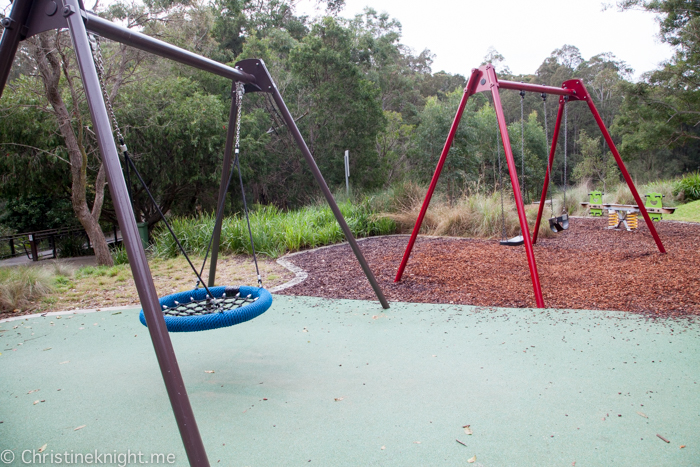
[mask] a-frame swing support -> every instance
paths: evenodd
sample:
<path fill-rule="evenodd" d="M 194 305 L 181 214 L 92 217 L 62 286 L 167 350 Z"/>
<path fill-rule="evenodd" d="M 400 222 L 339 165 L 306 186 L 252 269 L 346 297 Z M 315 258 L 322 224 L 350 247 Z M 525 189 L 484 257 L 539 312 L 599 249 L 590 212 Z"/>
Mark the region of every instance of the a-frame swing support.
<path fill-rule="evenodd" d="M 72 40 L 96 137 L 123 240 L 158 362 L 190 466 L 207 467 L 209 463 L 161 310 L 158 297 L 137 228 L 102 92 L 89 43 L 88 32 L 206 71 L 243 83 L 247 92 L 266 92 L 271 93 L 312 172 L 380 302 L 384 308 L 390 307 L 358 246 L 277 88 L 261 60 L 243 60 L 233 68 L 148 36 L 117 25 L 85 10 L 81 0 L 14 0 L 10 14 L 0 22 L 4 29 L 0 41 L 0 98 L 5 87 L 20 42 L 39 33 L 54 29 L 68 29 Z M 227 144 L 223 172 L 231 170 L 231 145 Z M 233 126 L 229 124 L 229 137 Z"/>
<path fill-rule="evenodd" d="M 395 277 L 395 282 L 401 280 L 403 274 L 437 184 L 469 97 L 479 92 L 492 92 L 493 102 L 513 190 L 518 217 L 524 241 L 525 250 L 531 277 L 536 305 L 539 308 L 545 308 L 533 247 L 536 240 L 546 198 L 550 175 L 558 139 L 564 107 L 567 102 L 582 100 L 586 102 L 610 149 L 644 218 L 660 252 L 665 253 L 663 245 L 629 174 L 591 98 L 582 81 L 577 79 L 564 82 L 562 88 L 498 80 L 494 67 L 490 63 L 473 70 L 468 81 L 430 184 L 407 246 Z M 504 89 L 560 95 L 559 105 L 545 179 L 534 232 L 531 239 L 525 211 L 505 118 L 500 98 L 499 89 Z"/>

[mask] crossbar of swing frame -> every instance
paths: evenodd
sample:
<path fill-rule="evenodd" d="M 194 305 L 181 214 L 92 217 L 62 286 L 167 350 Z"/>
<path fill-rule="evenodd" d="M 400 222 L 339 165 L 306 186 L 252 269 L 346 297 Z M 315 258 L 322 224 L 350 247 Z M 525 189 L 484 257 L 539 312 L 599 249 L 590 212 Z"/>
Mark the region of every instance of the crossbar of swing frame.
<path fill-rule="evenodd" d="M 535 242 L 545 202 L 551 168 L 558 138 L 563 110 L 567 100 L 585 100 L 613 155 L 637 203 L 641 206 L 640 210 L 660 252 L 665 253 L 664 247 L 628 172 L 597 110 L 581 80 L 570 80 L 563 83 L 561 88 L 525 83 L 498 80 L 492 65 L 488 64 L 477 69 L 473 69 L 451 127 L 444 147 L 412 233 L 400 264 L 394 281 L 398 282 L 403 274 L 448 153 L 469 97 L 477 92 L 491 91 L 494 98 L 494 104 L 508 164 L 519 220 L 525 241 L 525 248 L 531 275 L 536 303 L 541 309 L 544 305 L 532 246 Z M 515 167 L 498 91 L 499 88 L 559 95 L 560 103 L 548 163 L 533 239 L 530 239 L 528 226 L 520 193 L 517 175 L 514 179 Z"/>
<path fill-rule="evenodd" d="M 243 72 L 239 67 L 231 68 L 158 40 L 113 24 L 83 10 L 80 0 L 64 0 L 62 15 L 55 15 L 57 7 L 49 14 L 45 8 L 32 8 L 43 0 L 15 0 L 0 41 L 0 97 L 9 76 L 9 71 L 20 42 L 26 38 L 32 20 L 44 13 L 54 19 L 39 18 L 45 30 L 67 28 L 73 42 L 98 145 L 102 155 L 109 187 L 138 293 L 148 324 L 148 329 L 190 466 L 208 467 L 209 463 L 171 342 L 158 301 L 158 297 L 140 239 L 121 168 L 109 118 L 100 86 L 87 35 L 89 31 L 190 66 L 243 82 L 257 90 L 271 93 L 311 169 L 371 285 L 384 309 L 389 306 L 320 172 L 283 100 L 261 60 L 256 71 L 266 73 L 268 89 L 261 89 L 259 75 Z"/>

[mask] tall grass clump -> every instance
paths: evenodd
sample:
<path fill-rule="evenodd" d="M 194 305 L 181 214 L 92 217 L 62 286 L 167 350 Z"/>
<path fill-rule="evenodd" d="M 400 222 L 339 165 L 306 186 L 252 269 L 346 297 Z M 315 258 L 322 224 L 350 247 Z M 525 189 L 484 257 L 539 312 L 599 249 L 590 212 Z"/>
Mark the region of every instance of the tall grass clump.
<path fill-rule="evenodd" d="M 554 212 L 556 216 L 561 215 L 562 211 L 562 207 L 565 203 L 566 212 L 572 216 L 582 216 L 586 214 L 587 210 L 586 208 L 582 207 L 580 203 L 589 201 L 589 194 L 592 189 L 586 181 L 573 186 L 567 187 L 565 195 L 566 199 L 564 203 L 564 188 L 559 189 L 557 194 L 553 197 L 554 205 Z M 545 210 L 545 215 L 548 211 L 551 215 L 551 209 L 550 211 Z"/>
<path fill-rule="evenodd" d="M 0 268 L 0 311 L 4 312 L 21 311 L 31 309 L 32 303 L 50 293 L 54 290 L 54 279 L 52 274 L 47 268 L 32 266 L 20 266 L 16 267 L 6 267 Z"/>
<path fill-rule="evenodd" d="M 341 242 L 345 238 L 330 208 L 326 205 L 317 204 L 292 211 L 283 211 L 274 206 L 254 206 L 249 213 L 251 227 L 256 253 L 275 258 L 289 252 Z M 363 237 L 393 233 L 396 227 L 393 221 L 375 216 L 368 198 L 356 203 L 348 199 L 337 204 L 355 237 Z M 208 214 L 193 218 L 173 218 L 171 223 L 173 230 L 188 254 L 192 253 L 203 256 L 207 250 L 215 220 L 214 215 Z M 223 220 L 220 247 L 221 253 L 242 254 L 252 254 L 247 223 L 244 215 L 234 215 Z M 179 254 L 179 250 L 168 230 L 160 229 L 154 235 L 153 253 L 161 257 L 173 257 Z"/>
<path fill-rule="evenodd" d="M 421 227 L 420 234 L 439 236 L 457 236 L 477 238 L 490 238 L 511 237 L 520 234 L 520 226 L 512 194 L 503 193 L 503 211 L 501 201 L 501 193 L 497 191 L 492 193 L 480 193 L 466 194 L 450 203 L 440 195 L 434 195 Z M 396 190 L 397 200 L 388 204 L 391 210 L 380 215 L 397 223 L 401 232 L 410 234 L 418 217 L 426 191 L 409 182 L 407 190 Z M 527 206 L 526 213 L 529 223 L 533 226 L 537 213 L 537 206 Z M 545 219 L 540 228 L 538 235 L 543 238 L 552 235 Z"/>
<path fill-rule="evenodd" d="M 695 171 L 697 172 L 687 174 L 681 179 L 675 182 L 673 189 L 673 194 L 681 200 L 688 201 L 700 200 L 700 171 Z"/>
<path fill-rule="evenodd" d="M 127 253 L 125 248 L 123 244 L 118 244 L 120 245 L 110 247 L 110 254 L 113 260 L 114 265 L 128 264 L 129 262 Z"/>

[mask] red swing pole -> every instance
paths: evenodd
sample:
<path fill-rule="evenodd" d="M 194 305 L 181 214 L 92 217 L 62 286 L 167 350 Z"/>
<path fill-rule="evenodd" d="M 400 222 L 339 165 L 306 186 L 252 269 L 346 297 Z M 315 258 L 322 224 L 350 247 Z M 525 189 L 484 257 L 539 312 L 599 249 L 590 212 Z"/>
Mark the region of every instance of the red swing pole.
<path fill-rule="evenodd" d="M 523 238 L 537 307 L 541 309 L 545 307 L 531 239 L 529 229 L 519 185 L 518 177 L 508 133 L 507 126 L 499 94 L 499 83 L 496 76 L 495 71 L 491 65 L 487 65 L 484 67 L 485 73 L 488 78 L 487 82 L 482 79 L 482 85 L 488 84 L 493 96 L 494 107 L 496 114 L 507 163 Z"/>
<path fill-rule="evenodd" d="M 559 100 L 559 105 L 552 142 L 551 148 L 549 156 L 547 170 L 545 176 L 542 193 L 539 206 L 538 213 L 534 229 L 532 243 L 535 244 L 537 240 L 539 228 L 546 199 L 553 162 L 559 135 L 561 122 L 565 104 L 566 104 L 565 99 L 562 95 Z"/>
<path fill-rule="evenodd" d="M 627 170 L 615 145 L 591 98 L 581 80 L 574 79 L 564 82 L 562 86 L 574 91 L 574 96 L 569 99 L 574 100 L 582 100 L 586 102 L 593 115 L 594 118 L 602 133 L 604 138 L 616 161 L 620 170 L 623 175 L 630 190 L 660 252 L 666 253 L 665 249 L 649 215 L 628 171 Z"/>
<path fill-rule="evenodd" d="M 446 141 L 420 211 L 406 249 L 394 280 L 394 282 L 400 281 L 411 253 L 413 247 L 429 205 L 454 138 L 469 97 L 474 94 L 478 79 L 481 73 L 479 69 L 474 69 L 465 89 Z"/>

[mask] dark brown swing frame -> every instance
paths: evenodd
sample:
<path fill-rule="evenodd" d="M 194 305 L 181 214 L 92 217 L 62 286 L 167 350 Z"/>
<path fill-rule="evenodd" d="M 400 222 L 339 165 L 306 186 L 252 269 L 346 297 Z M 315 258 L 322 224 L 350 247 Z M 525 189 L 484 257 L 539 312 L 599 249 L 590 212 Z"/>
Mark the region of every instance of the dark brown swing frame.
<path fill-rule="evenodd" d="M 7 82 L 12 64 L 20 42 L 39 33 L 54 29 L 69 29 L 97 140 L 125 247 L 156 355 L 190 465 L 195 466 L 210 466 L 200 435 L 159 303 L 157 294 L 137 228 L 102 92 L 90 47 L 88 32 L 206 71 L 231 79 L 233 94 L 236 82 L 244 83 L 246 92 L 263 92 L 271 94 L 285 122 L 293 136 L 382 306 L 386 309 L 389 305 L 357 244 L 285 103 L 262 60 L 254 59 L 243 60 L 230 67 L 148 36 L 117 25 L 85 10 L 82 0 L 14 0 L 10 14 L 0 22 L 4 28 L 0 44 L 0 98 Z M 231 169 L 234 130 L 236 126 L 236 100 L 232 98 L 218 204 L 224 203 L 224 188 Z M 214 233 L 212 258 L 208 283 L 214 285 L 221 227 L 218 221 Z"/>

